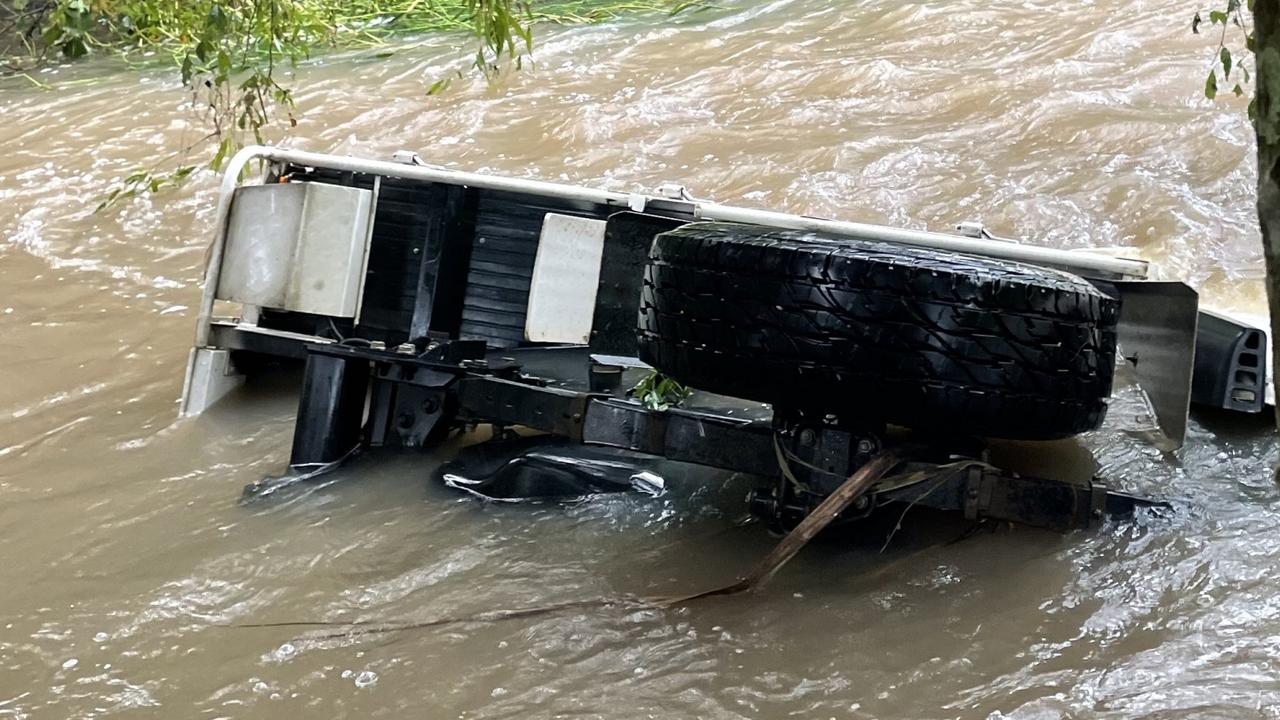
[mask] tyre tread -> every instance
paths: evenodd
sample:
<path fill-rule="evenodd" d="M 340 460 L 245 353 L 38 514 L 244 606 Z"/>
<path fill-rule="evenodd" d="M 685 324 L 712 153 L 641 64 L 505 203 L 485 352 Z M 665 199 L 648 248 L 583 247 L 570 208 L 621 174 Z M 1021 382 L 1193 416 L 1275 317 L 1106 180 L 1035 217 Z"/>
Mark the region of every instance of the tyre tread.
<path fill-rule="evenodd" d="M 894 424 L 952 431 L 957 423 L 979 435 L 1042 439 L 1074 435 L 1100 425 L 1112 382 L 1118 304 L 1085 281 L 1067 273 L 995 259 L 861 240 L 827 238 L 806 232 L 723 223 L 695 223 L 657 236 L 642 290 L 639 324 L 640 358 L 687 384 L 713 392 L 797 407 L 823 403 L 838 411 L 850 406 Z"/>

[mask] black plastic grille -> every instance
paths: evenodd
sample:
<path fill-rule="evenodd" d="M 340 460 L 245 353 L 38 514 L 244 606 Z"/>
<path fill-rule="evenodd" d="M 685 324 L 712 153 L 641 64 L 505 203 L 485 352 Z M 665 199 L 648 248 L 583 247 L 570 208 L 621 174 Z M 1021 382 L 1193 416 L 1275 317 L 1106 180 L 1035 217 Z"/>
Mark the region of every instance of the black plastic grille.
<path fill-rule="evenodd" d="M 543 221 L 547 212 L 604 219 L 610 210 L 606 206 L 553 200 L 532 195 L 480 190 L 477 215 L 464 301 L 460 336 L 467 339 L 483 339 L 492 345 L 503 348 L 523 342 L 530 283 Z"/>

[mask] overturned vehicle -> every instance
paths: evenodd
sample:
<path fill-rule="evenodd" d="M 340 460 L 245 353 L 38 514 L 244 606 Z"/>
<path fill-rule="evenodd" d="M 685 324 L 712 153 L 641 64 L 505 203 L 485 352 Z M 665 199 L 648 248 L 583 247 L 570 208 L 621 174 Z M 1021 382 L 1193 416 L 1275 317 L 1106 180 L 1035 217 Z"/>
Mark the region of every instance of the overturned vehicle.
<path fill-rule="evenodd" d="M 990 464 L 985 439 L 1052 440 L 1096 429 L 1103 420 L 1118 364 L 1133 371 L 1170 445 L 1182 442 L 1190 401 L 1242 412 L 1261 412 L 1266 395 L 1265 333 L 1235 320 L 1201 311 L 1196 293 L 1183 283 L 1153 281 L 1147 261 L 1094 250 L 1057 250 L 995 238 L 975 223 L 940 233 L 811 218 L 694 200 L 679 184 L 638 195 L 425 166 L 412 152 L 379 161 L 254 146 L 237 155 L 226 172 L 181 412 L 199 415 L 270 358 L 306 363 L 288 472 L 246 490 L 258 494 L 332 470 L 361 451 L 383 447 L 432 448 L 458 430 L 489 424 L 498 440 L 490 473 L 520 485 L 530 473 L 557 473 L 556 462 L 534 443 L 503 440 L 519 427 L 568 442 L 758 475 L 763 483 L 749 498 L 752 510 L 780 529 L 793 527 L 817 509 L 851 522 L 899 502 L 1058 529 L 1085 527 L 1150 502 L 1111 489 L 1102 479 L 1073 483 L 1013 473 Z M 634 381 L 652 370 L 701 392 L 682 407 L 628 396 Z M 236 177 L 255 159 L 266 166 L 262 184 L 239 186 Z M 858 471 L 876 463 L 874 478 Z"/>

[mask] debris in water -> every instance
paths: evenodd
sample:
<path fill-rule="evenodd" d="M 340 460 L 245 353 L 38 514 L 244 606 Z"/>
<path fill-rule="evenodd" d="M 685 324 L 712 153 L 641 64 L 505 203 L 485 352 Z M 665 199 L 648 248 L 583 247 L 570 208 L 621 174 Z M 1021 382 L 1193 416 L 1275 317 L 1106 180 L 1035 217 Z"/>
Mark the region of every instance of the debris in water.
<path fill-rule="evenodd" d="M 641 471 L 631 476 L 630 481 L 631 487 L 636 490 L 654 497 L 661 496 L 665 491 L 665 479 L 655 473 L 648 471 Z"/>
<path fill-rule="evenodd" d="M 288 660 L 297 654 L 297 647 L 290 643 L 284 643 L 277 648 L 271 655 L 273 660 L 280 661 Z"/>

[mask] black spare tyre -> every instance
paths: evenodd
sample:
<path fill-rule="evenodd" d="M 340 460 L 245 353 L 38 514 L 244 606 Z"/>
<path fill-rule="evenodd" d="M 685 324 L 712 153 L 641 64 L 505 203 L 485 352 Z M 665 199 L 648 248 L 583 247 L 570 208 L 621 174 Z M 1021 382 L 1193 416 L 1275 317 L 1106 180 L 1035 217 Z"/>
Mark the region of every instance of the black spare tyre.
<path fill-rule="evenodd" d="M 1019 263 L 880 242 L 823 236 L 811 232 L 726 223 L 693 223 L 658 235 L 652 246 L 641 299 L 639 330 L 640 358 L 679 381 L 710 392 L 771 403 L 777 408 L 817 411 L 954 434 L 1021 439 L 1054 439 L 1094 429 L 1101 423 L 1111 389 L 1116 349 L 1117 302 L 1075 275 Z"/>

